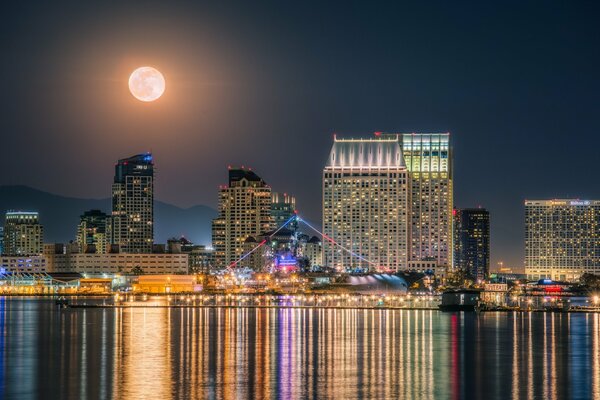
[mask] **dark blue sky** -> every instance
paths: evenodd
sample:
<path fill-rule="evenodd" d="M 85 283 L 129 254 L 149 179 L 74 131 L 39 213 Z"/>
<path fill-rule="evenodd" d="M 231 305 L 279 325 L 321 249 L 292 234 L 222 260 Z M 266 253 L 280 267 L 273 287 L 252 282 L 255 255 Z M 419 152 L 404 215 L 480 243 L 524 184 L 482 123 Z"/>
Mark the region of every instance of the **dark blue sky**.
<path fill-rule="evenodd" d="M 534 2 L 416 2 L 409 6 L 394 2 L 173 2 L 28 2 L 4 4 L 0 18 L 1 63 L 0 124 L 2 147 L 0 184 L 24 184 L 61 194 L 84 197 L 107 197 L 115 159 L 152 149 L 157 163 L 157 198 L 180 205 L 216 204 L 218 184 L 226 182 L 227 164 L 252 166 L 274 189 L 295 194 L 300 211 L 314 221 L 320 221 L 321 171 L 330 147 L 333 131 L 341 135 L 363 135 L 376 131 L 409 132 L 451 131 L 455 150 L 455 204 L 460 207 L 483 206 L 491 209 L 493 265 L 500 259 L 511 265 L 523 265 L 523 199 L 563 197 L 600 198 L 598 179 L 598 118 L 600 101 L 600 3 L 592 1 Z M 155 104 L 141 104 L 128 93 L 127 79 L 131 70 L 148 63 L 163 71 L 167 81 L 167 94 Z"/>

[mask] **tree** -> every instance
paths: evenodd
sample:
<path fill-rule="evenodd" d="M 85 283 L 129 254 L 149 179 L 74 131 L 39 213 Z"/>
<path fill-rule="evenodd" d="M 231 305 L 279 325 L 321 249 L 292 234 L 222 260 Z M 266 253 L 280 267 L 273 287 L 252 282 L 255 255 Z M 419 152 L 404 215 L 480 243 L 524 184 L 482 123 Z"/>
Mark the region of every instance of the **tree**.
<path fill-rule="evenodd" d="M 600 275 L 596 275 L 589 273 L 584 273 L 580 278 L 579 282 L 581 285 L 586 287 L 590 289 L 600 289 Z"/>
<path fill-rule="evenodd" d="M 144 273 L 143 269 L 139 266 L 136 266 L 131 269 L 131 274 L 136 275 L 140 275 L 144 274 Z"/>

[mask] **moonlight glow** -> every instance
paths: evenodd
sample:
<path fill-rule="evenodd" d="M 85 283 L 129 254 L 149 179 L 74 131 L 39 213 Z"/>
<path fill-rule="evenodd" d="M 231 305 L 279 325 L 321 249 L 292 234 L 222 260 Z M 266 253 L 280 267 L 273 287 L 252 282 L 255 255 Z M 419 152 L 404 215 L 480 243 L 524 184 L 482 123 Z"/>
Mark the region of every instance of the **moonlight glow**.
<path fill-rule="evenodd" d="M 155 68 L 145 66 L 136 69 L 131 75 L 129 79 L 129 88 L 133 96 L 139 100 L 146 102 L 151 102 L 156 100 L 164 94 L 165 86 L 165 80 L 162 74 Z"/>

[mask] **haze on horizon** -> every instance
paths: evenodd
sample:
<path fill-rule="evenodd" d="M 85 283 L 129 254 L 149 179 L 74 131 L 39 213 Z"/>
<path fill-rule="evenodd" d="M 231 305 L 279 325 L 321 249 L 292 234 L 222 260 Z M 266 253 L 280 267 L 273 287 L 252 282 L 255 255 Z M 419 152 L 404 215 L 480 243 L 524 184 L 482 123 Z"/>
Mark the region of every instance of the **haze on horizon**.
<path fill-rule="evenodd" d="M 507 265 L 522 266 L 524 198 L 600 198 L 600 186 L 594 176 L 598 157 L 599 51 L 600 27 L 597 23 L 600 7 L 597 2 L 547 2 L 463 3 L 435 1 L 410 5 L 349 2 L 253 3 L 240 1 L 203 4 L 188 2 L 119 2 L 108 7 L 101 1 L 52 3 L 40 1 L 5 4 L 0 20 L 0 44 L 5 62 L 1 63 L 0 128 L 4 150 L 0 159 L 0 184 L 22 184 L 66 196 L 101 198 L 109 196 L 115 160 L 146 151 L 154 152 L 157 173 L 156 198 L 182 206 L 198 204 L 216 205 L 218 185 L 226 182 L 228 165 L 249 165 L 277 191 L 295 194 L 301 214 L 317 222 L 321 217 L 321 173 L 335 132 L 342 136 L 367 135 L 375 131 L 402 132 L 451 132 L 454 149 L 455 204 L 459 207 L 483 206 L 490 210 L 492 223 L 492 269 L 500 259 Z M 165 76 L 169 90 L 156 102 L 145 104 L 132 98 L 127 83 L 130 72 L 142 65 L 156 66 Z"/>

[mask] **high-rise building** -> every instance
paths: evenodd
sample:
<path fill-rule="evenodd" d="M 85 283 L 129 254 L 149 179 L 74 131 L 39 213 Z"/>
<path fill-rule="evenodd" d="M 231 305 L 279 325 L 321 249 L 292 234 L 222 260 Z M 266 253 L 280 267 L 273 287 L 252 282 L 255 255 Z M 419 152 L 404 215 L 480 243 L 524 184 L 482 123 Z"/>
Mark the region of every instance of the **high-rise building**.
<path fill-rule="evenodd" d="M 4 254 L 4 227 L 0 227 L 0 254 Z"/>
<path fill-rule="evenodd" d="M 334 142 L 327 162 L 323 172 L 323 232 L 336 243 L 328 240 L 323 243 L 323 265 L 341 270 L 402 270 L 407 268 L 409 251 L 408 242 L 409 192 L 410 178 L 403 158 L 401 142 L 397 134 L 388 136 L 363 139 L 340 139 L 334 136 Z"/>
<path fill-rule="evenodd" d="M 471 208 L 469 209 L 454 209 L 454 268 L 460 268 L 469 272 L 472 277 L 477 280 L 482 280 L 486 279 L 489 273 L 490 259 L 490 236 L 489 213 L 486 209 L 480 208 Z"/>
<path fill-rule="evenodd" d="M 287 222 L 290 218 L 294 216 L 296 211 L 296 204 L 295 197 L 291 196 L 286 193 L 281 193 L 273 192 L 271 199 L 271 214 L 273 221 L 275 227 L 280 227 Z M 294 231 L 297 229 L 297 221 L 293 220 L 286 225 L 286 228 Z"/>
<path fill-rule="evenodd" d="M 146 153 L 119 160 L 115 167 L 115 174 L 112 189 L 112 243 L 119 246 L 119 251 L 125 253 L 151 253 L 154 239 L 154 221 L 153 217 L 154 203 L 153 189 L 154 171 L 153 159 L 151 153 Z"/>
<path fill-rule="evenodd" d="M 262 178 L 249 169 L 238 168 L 229 170 L 229 180 L 228 185 L 220 187 L 219 194 L 218 217 L 213 220 L 212 230 L 213 234 L 213 247 L 215 251 L 215 261 L 218 267 L 226 267 L 238 260 L 243 255 L 244 243 L 248 237 L 255 237 L 273 228 L 273 219 L 271 213 L 271 189 Z"/>
<path fill-rule="evenodd" d="M 77 231 L 77 242 L 80 253 L 105 253 L 109 252 L 111 227 L 110 218 L 107 214 L 99 210 L 89 210 L 80 216 L 80 222 Z"/>
<path fill-rule="evenodd" d="M 560 281 L 575 281 L 584 273 L 600 274 L 600 201 L 572 199 L 558 199 L 554 200 L 525 200 L 525 272 L 529 279 L 538 279 L 547 278 Z"/>
<path fill-rule="evenodd" d="M 366 139 L 335 139 L 328 161 L 323 173 L 323 231 L 340 245 L 335 245 L 328 241 L 323 245 L 323 262 L 325 266 L 348 269 L 356 267 L 374 269 L 423 269 L 441 271 L 451 266 L 452 250 L 452 217 L 453 197 L 452 174 L 452 156 L 448 133 L 416 134 L 388 134 L 376 133 L 375 137 Z"/>
<path fill-rule="evenodd" d="M 43 251 L 43 227 L 39 221 L 39 213 L 30 211 L 7 211 L 5 216 L 4 235 L 4 254 L 16 256 L 19 255 L 40 255 Z"/>
<path fill-rule="evenodd" d="M 438 267 L 451 267 L 452 259 L 452 245 L 453 173 L 452 150 L 450 143 L 449 133 L 427 133 L 417 134 L 401 134 L 403 155 L 410 177 L 410 220 L 409 239 L 410 247 L 409 256 L 412 261 L 435 261 Z"/>

